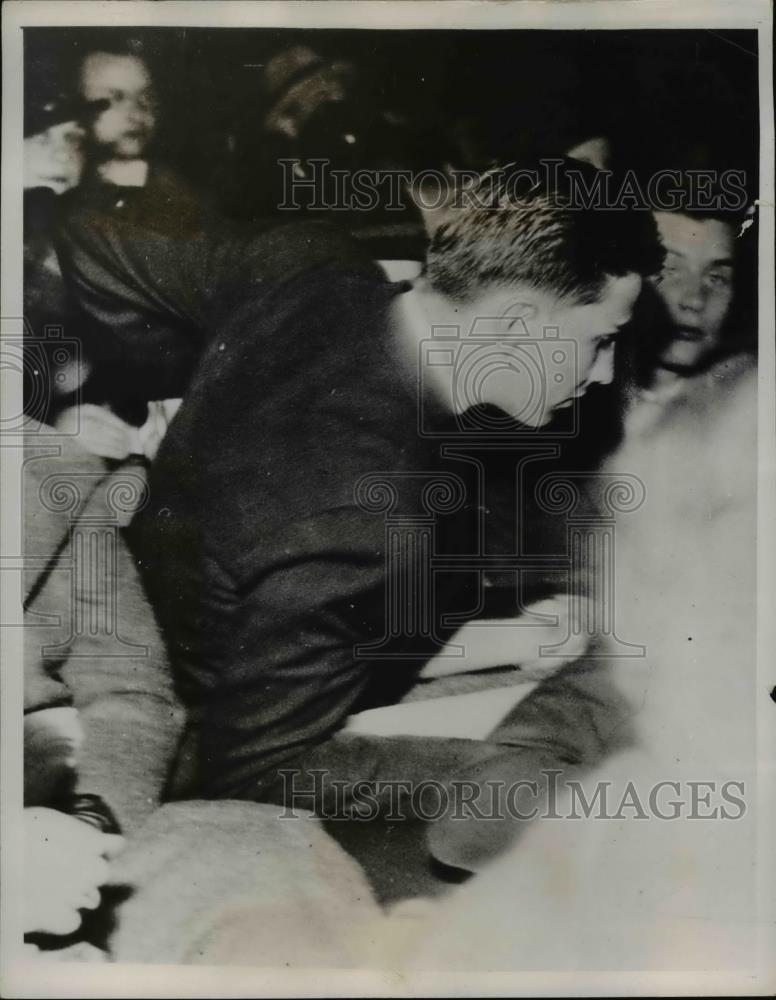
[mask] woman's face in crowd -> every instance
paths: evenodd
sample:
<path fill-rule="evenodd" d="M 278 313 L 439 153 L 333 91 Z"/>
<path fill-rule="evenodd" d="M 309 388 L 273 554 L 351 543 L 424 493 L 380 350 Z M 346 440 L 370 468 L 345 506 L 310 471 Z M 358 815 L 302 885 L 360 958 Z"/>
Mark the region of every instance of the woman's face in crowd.
<path fill-rule="evenodd" d="M 91 137 L 108 156 L 119 159 L 137 159 L 143 156 L 156 127 L 156 106 L 152 82 L 147 68 L 142 60 L 134 56 L 95 52 L 85 58 L 81 72 L 81 94 L 87 102 L 109 100 L 109 107 L 96 117 L 91 126 Z"/>
<path fill-rule="evenodd" d="M 656 212 L 655 219 L 666 254 L 661 275 L 654 280 L 654 285 L 668 312 L 673 325 L 673 337 L 661 358 L 663 364 L 685 368 L 698 366 L 719 347 L 724 322 L 729 310 L 733 294 L 733 278 L 734 234 L 731 224 L 713 218 L 699 219 L 677 212 Z"/>
<path fill-rule="evenodd" d="M 54 125 L 44 131 L 29 137 L 24 141 L 24 188 L 47 187 L 60 194 L 79 184 L 83 167 L 83 149 L 84 131 L 77 122 L 71 121 Z"/>

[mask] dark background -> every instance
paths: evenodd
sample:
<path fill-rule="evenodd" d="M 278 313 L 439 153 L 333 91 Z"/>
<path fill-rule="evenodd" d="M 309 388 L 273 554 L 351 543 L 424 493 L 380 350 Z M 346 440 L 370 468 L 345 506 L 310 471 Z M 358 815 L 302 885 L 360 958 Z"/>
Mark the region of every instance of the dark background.
<path fill-rule="evenodd" d="M 232 161 L 240 163 L 239 184 L 261 183 L 265 142 L 260 125 L 269 103 L 262 82 L 262 66 L 276 52 L 296 42 L 309 45 L 325 56 L 352 60 L 359 70 L 358 100 L 365 115 L 389 109 L 405 117 L 412 135 L 412 166 L 436 166 L 446 158 L 463 167 L 481 167 L 493 160 L 512 160 L 525 151 L 558 152 L 589 136 L 604 134 L 611 138 L 618 165 L 643 169 L 705 167 L 746 169 L 751 193 L 755 195 L 759 132 L 757 34 L 753 31 L 640 30 L 618 31 L 465 31 L 184 28 L 172 29 L 25 29 L 27 74 L 55 74 L 71 86 L 79 59 L 107 36 L 141 38 L 159 90 L 162 106 L 161 153 L 177 170 L 204 187 L 218 192 Z"/>

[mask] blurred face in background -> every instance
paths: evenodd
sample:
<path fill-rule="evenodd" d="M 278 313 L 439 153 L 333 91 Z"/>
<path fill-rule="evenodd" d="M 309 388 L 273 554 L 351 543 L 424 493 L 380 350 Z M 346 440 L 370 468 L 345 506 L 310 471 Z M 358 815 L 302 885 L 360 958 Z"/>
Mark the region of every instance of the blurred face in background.
<path fill-rule="evenodd" d="M 666 254 L 661 274 L 652 282 L 667 310 L 673 326 L 673 337 L 661 356 L 660 363 L 668 367 L 691 369 L 701 365 L 721 347 L 724 325 L 733 296 L 734 259 L 734 233 L 732 224 L 713 218 L 699 219 L 677 212 L 655 212 L 655 219 Z"/>
<path fill-rule="evenodd" d="M 346 101 L 352 90 L 354 67 L 348 62 L 327 60 L 320 54 L 306 45 L 293 45 L 275 52 L 264 67 L 263 83 L 271 104 L 263 122 L 264 131 L 293 143 L 299 139 L 307 123 L 322 107 Z M 301 156 L 316 155 L 316 150 L 300 150 Z"/>
<path fill-rule="evenodd" d="M 346 73 L 348 64 L 334 64 L 315 72 L 289 89 L 272 108 L 265 118 L 264 127 L 268 132 L 283 136 L 291 140 L 298 139 L 306 124 L 323 105 L 345 101 L 348 95 Z M 303 155 L 310 151 L 302 151 Z"/>
<path fill-rule="evenodd" d="M 45 187 L 51 188 L 58 195 L 79 184 L 83 167 L 83 142 L 85 134 L 81 126 L 75 120 L 57 124 L 24 140 L 24 188 Z"/>
<path fill-rule="evenodd" d="M 144 61 L 136 56 L 94 52 L 86 57 L 82 65 L 80 81 L 81 95 L 88 102 L 107 100 L 110 105 L 93 120 L 90 131 L 91 137 L 107 158 L 130 160 L 143 157 L 157 125 L 156 102 L 151 78 Z"/>

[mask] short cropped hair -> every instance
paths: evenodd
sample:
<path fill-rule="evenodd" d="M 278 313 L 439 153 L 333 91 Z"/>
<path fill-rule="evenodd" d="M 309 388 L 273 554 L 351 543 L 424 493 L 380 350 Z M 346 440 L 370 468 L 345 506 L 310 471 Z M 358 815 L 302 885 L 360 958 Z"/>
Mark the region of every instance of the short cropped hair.
<path fill-rule="evenodd" d="M 484 173 L 472 187 L 468 188 L 448 218 L 435 232 L 427 253 L 424 273 L 431 288 L 457 302 L 471 301 L 486 285 L 526 285 L 584 303 L 598 301 L 607 277 L 635 273 L 645 276 L 658 272 L 664 256 L 650 211 L 574 206 L 570 172 L 583 177 L 588 185 L 596 182 L 599 171 L 587 164 L 567 157 L 533 164 L 513 164 Z M 554 165 L 549 175 L 545 165 L 550 162 Z"/>

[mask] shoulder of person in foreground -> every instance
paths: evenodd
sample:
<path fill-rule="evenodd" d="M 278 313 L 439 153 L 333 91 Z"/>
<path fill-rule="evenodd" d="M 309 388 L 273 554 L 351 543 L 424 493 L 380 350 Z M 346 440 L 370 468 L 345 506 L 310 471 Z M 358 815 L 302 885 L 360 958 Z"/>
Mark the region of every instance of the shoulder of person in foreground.
<path fill-rule="evenodd" d="M 627 433 L 620 447 L 607 462 L 607 470 L 627 472 L 640 477 L 649 491 L 650 480 L 659 487 L 654 493 L 654 500 L 667 503 L 702 504 L 710 508 L 719 503 L 729 504 L 736 496 L 743 502 L 755 495 L 752 477 L 756 472 L 757 368 L 753 355 L 742 353 L 721 360 L 702 373 L 682 380 L 678 391 L 660 409 L 658 415 L 639 431 Z M 629 518 L 621 518 L 626 529 Z"/>
<path fill-rule="evenodd" d="M 595 768 L 560 787 L 552 816 L 534 820 L 521 842 L 448 897 L 421 909 L 396 912 L 385 933 L 396 937 L 411 969 L 522 970 L 526 968 L 687 970 L 701 967 L 711 953 L 718 969 L 751 967 L 757 943 L 755 818 L 748 797 L 756 786 L 754 609 L 756 546 L 754 510 L 756 458 L 756 377 L 750 365 L 718 370 L 687 386 L 687 395 L 672 402 L 664 423 L 643 441 L 630 440 L 617 458 L 632 457 L 645 481 L 648 495 L 642 507 L 622 518 L 622 540 L 618 539 L 618 634 L 644 643 L 644 659 L 605 661 L 615 677 L 641 676 L 639 696 L 630 700 L 639 726 L 637 743 L 601 760 Z M 565 735 L 564 720 L 551 702 L 538 705 L 540 717 Z M 534 695 L 554 686 L 557 695 L 574 675 L 573 671 L 541 685 Z M 530 700 L 521 703 L 524 722 L 530 721 Z M 567 708 L 580 701 L 571 687 Z"/>

